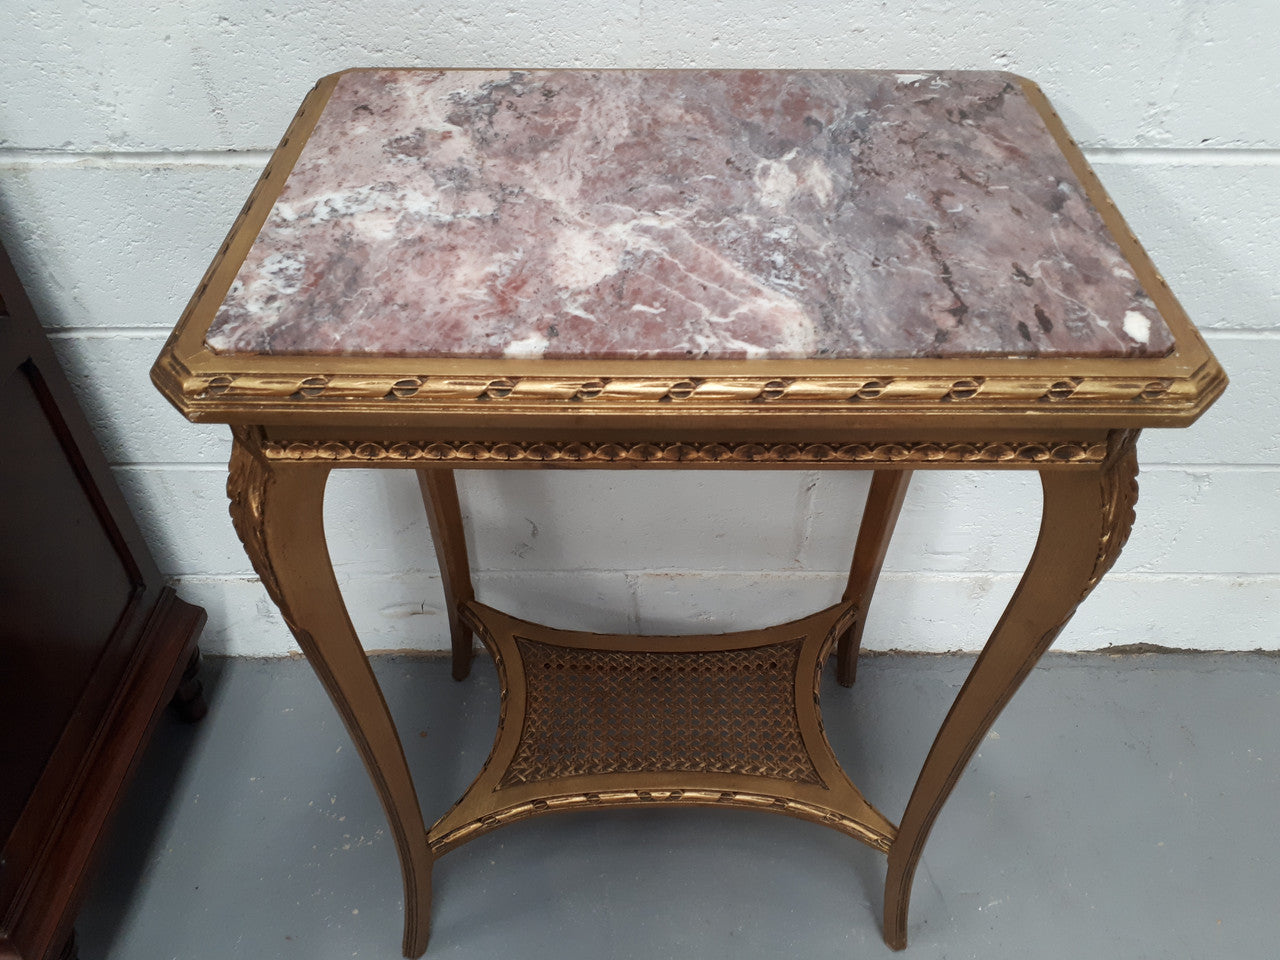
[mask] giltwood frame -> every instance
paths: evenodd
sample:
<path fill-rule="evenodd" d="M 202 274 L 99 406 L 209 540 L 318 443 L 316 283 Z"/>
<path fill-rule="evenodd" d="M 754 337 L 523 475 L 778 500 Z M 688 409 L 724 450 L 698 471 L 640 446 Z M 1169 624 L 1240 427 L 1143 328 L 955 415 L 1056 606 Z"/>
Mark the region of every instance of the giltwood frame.
<path fill-rule="evenodd" d="M 262 427 L 237 427 L 228 482 L 232 519 L 256 570 L 342 716 L 384 806 L 401 861 L 406 901 L 403 949 L 407 957 L 422 956 L 429 938 L 431 873 L 435 858 L 476 833 L 457 840 L 425 825 L 398 734 L 342 600 L 327 552 L 322 519 L 325 484 L 332 469 L 367 467 L 406 469 L 447 475 L 448 480 L 422 480 L 442 570 L 451 570 L 445 602 L 467 626 L 475 626 L 461 514 L 430 502 L 433 491 L 452 488 L 453 465 L 380 457 L 374 459 L 280 456 L 281 451 L 324 450 L 331 441 L 271 442 Z M 899 824 L 870 845 L 888 854 L 883 936 L 893 949 L 904 949 L 911 884 L 932 824 L 981 740 L 1028 673 L 1118 556 L 1133 523 L 1137 491 L 1136 431 L 1114 431 L 1106 438 L 1104 456 L 1056 462 L 996 462 L 988 466 L 1038 470 L 1044 495 L 1040 533 L 1027 570 L 937 734 Z M 854 659 L 869 601 L 911 466 L 899 464 L 874 471 L 872 494 L 855 551 L 845 602 L 857 617 L 847 639 L 840 637 L 845 662 Z M 776 787 L 747 793 L 763 809 L 775 809 L 763 800 L 781 796 L 790 814 L 812 807 L 812 796 Z M 471 657 L 469 631 L 452 631 L 455 676 L 465 676 Z M 770 468 L 779 463 L 728 461 L 703 464 L 728 469 Z M 640 460 L 607 465 L 673 469 L 680 461 Z M 507 823 L 543 811 L 532 802 L 505 817 Z M 803 463 L 807 469 L 869 467 L 854 463 Z M 691 781 L 680 789 L 693 797 L 708 787 L 705 782 Z M 479 460 L 471 466 L 510 467 L 520 462 Z M 744 792 L 737 778 L 724 778 L 723 790 Z M 649 796 L 647 806 L 677 801 Z M 927 460 L 922 466 L 956 466 Z M 842 666 L 842 683 L 853 679 Z"/>
<path fill-rule="evenodd" d="M 936 737 L 899 825 L 886 839 L 885 942 L 903 948 L 912 877 L 933 822 L 983 735 L 1079 604 L 1115 560 L 1132 525 L 1139 429 L 1190 425 L 1225 389 L 1226 377 L 1036 85 L 1012 74 L 1040 115 L 1176 339 L 1168 356 L 1148 358 L 989 357 L 783 361 L 442 359 L 426 357 L 218 355 L 204 346 L 204 335 L 341 73 L 323 78 L 309 94 L 152 369 L 155 385 L 191 421 L 229 423 L 235 436 L 228 486 L 233 522 L 259 575 L 340 711 L 385 807 L 401 861 L 405 887 L 405 955 L 421 956 L 428 938 L 431 870 L 436 853 L 454 845 L 430 840 L 393 722 L 343 605 L 328 557 L 321 520 L 325 482 L 332 469 L 364 467 L 417 469 L 445 582 L 456 678 L 469 670 L 475 610 L 453 468 L 872 469 L 875 474 L 844 597 L 857 617 L 839 640 L 839 679 L 852 683 L 862 625 L 910 473 L 916 469 L 1032 469 L 1039 472 L 1044 494 L 1040 535 L 1027 571 Z"/>

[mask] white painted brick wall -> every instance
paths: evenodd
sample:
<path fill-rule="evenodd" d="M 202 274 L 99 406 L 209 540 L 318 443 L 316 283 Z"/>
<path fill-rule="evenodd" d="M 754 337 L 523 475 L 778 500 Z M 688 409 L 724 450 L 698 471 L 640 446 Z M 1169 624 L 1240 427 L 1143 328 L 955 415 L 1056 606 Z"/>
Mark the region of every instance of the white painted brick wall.
<path fill-rule="evenodd" d="M 225 509 L 226 428 L 186 424 L 149 385 L 148 368 L 301 97 L 318 76 L 352 65 L 1004 68 L 1035 78 L 1045 89 L 1234 380 L 1226 397 L 1190 431 L 1151 431 L 1143 441 L 1139 523 L 1117 567 L 1081 610 L 1058 645 L 1071 650 L 1138 642 L 1221 649 L 1280 648 L 1280 165 L 1279 5 L 1273 0 L 1183 0 L 1166 4 L 1040 0 L 1016 8 L 991 0 L 861 4 L 748 0 L 694 4 L 665 0 L 449 6 L 394 0 L 372 5 L 316 0 L 302 9 L 236 0 L 178 0 L 165 4 L 45 0 L 4 16 L 6 56 L 0 64 L 0 235 L 12 253 L 164 571 L 210 614 L 206 647 L 235 654 L 283 654 L 293 644 L 235 540 Z M 836 598 L 841 588 L 867 477 L 859 474 L 464 473 L 460 486 L 481 597 L 551 623 L 597 630 L 686 631 L 691 623 L 731 628 L 795 617 Z M 974 649 L 982 644 L 1031 549 L 1040 495 L 1032 475 L 918 473 L 866 633 L 869 648 Z M 355 471 L 336 474 L 326 506 L 331 552 L 351 610 L 369 648 L 442 648 L 446 642 L 439 579 L 412 475 Z"/>

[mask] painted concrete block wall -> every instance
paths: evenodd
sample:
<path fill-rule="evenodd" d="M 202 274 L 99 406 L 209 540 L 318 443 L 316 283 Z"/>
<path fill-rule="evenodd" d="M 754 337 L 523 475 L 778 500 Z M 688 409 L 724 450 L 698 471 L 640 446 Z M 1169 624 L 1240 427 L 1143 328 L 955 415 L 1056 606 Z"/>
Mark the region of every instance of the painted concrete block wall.
<path fill-rule="evenodd" d="M 1234 381 L 1225 398 L 1192 430 L 1152 432 L 1143 440 L 1139 522 L 1119 565 L 1079 612 L 1058 647 L 1082 650 L 1132 642 L 1221 649 L 1280 649 L 1280 141 L 1280 62 L 1274 54 L 1280 11 L 1274 0 L 1182 0 L 1166 3 L 1041 0 L 1015 7 L 992 0 L 881 3 L 631 0 L 452 5 L 389 0 L 376 5 L 320 0 L 301 6 L 232 0 L 177 0 L 164 4 L 47 0 L 5 13 L 6 53 L 0 64 L 0 235 L 12 253 L 162 567 L 185 595 L 209 608 L 208 649 L 237 654 L 284 654 L 293 643 L 249 567 L 227 519 L 224 491 L 227 430 L 185 423 L 149 386 L 148 368 L 304 92 L 322 74 L 353 65 L 996 68 L 1027 74 L 1043 86 Z M 469 473 L 460 484 L 480 593 L 491 602 L 564 626 L 675 632 L 711 624 L 728 629 L 776 621 L 832 602 L 841 589 L 867 478 L 859 474 Z M 866 635 L 868 648 L 977 649 L 1013 589 L 1034 537 L 1040 492 L 1032 475 L 920 473 L 913 485 Z M 441 585 L 411 475 L 350 472 L 336 475 L 326 505 L 331 551 L 353 616 L 369 648 L 444 648 Z"/>

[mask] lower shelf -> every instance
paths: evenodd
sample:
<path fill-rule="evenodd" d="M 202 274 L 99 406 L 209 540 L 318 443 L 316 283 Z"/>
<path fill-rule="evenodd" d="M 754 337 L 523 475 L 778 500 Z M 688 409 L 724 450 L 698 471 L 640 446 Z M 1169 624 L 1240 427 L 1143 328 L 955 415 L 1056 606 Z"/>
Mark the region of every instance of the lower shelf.
<path fill-rule="evenodd" d="M 736 806 L 780 813 L 828 825 L 885 852 L 896 834 L 895 826 L 864 799 L 839 766 L 822 729 L 818 693 L 821 664 L 839 636 L 850 628 L 855 614 L 850 603 L 839 604 L 803 619 L 760 630 L 704 636 L 622 636 L 562 631 L 518 619 L 470 601 L 462 615 L 494 656 L 501 684 L 501 714 L 495 744 L 478 778 L 453 808 L 428 832 L 432 852 L 438 855 L 499 826 L 544 813 L 590 807 L 673 805 Z"/>

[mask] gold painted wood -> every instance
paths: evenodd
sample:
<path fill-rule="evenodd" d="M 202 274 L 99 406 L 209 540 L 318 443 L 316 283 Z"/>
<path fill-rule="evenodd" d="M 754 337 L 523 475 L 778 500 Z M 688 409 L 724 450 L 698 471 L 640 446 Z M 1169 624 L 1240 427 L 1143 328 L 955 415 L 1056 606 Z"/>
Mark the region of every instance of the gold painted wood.
<path fill-rule="evenodd" d="M 405 807 L 407 779 L 395 789 L 385 786 L 388 768 L 397 780 L 405 762 L 392 726 L 388 732 L 394 746 L 360 747 L 396 833 L 411 911 L 406 912 L 406 956 L 419 956 L 425 946 L 430 864 L 434 857 L 498 826 L 554 810 L 662 804 L 733 806 L 767 810 L 827 824 L 889 854 L 890 867 L 886 889 L 886 941 L 898 948 L 905 944 L 906 913 L 914 870 L 933 822 L 985 730 L 1087 593 L 1116 559 L 1133 519 L 1136 431 L 1113 431 L 1106 441 L 1086 441 L 1070 456 L 1054 456 L 1055 445 L 1012 441 L 993 463 L 1039 471 L 1046 494 L 1040 541 L 1023 583 L 943 725 L 898 829 L 871 806 L 838 768 L 822 733 L 816 686 L 819 663 L 840 634 L 850 635 L 857 597 L 865 611 L 912 470 L 920 464 L 971 468 L 990 464 L 974 459 L 944 460 L 910 442 L 886 445 L 887 471 L 874 459 L 820 460 L 818 464 L 875 470 L 844 604 L 795 623 L 750 633 L 717 637 L 610 637 L 562 632 L 515 619 L 469 601 L 460 604 L 464 622 L 477 631 L 495 657 L 503 682 L 502 715 L 494 751 L 472 789 L 416 844 L 408 841 L 422 825 L 416 805 Z M 525 730 L 526 678 L 516 636 L 559 647 L 640 652 L 707 651 L 718 647 L 764 645 L 804 630 L 803 661 L 796 674 L 795 704 L 807 751 L 824 784 L 722 772 L 703 778 L 670 771 L 596 772 L 502 784 Z M 330 570 L 324 584 L 316 578 L 328 564 L 320 521 L 324 478 L 334 466 L 379 466 L 416 468 L 433 513 L 455 511 L 448 503 L 454 466 L 520 466 L 521 461 L 500 443 L 449 446 L 462 454 L 457 459 L 429 456 L 430 443 L 411 444 L 415 456 L 397 456 L 398 441 L 266 440 L 260 431 L 237 429 L 230 484 L 235 522 L 259 573 L 343 713 L 355 739 L 360 724 L 391 725 L 370 673 L 376 706 L 351 707 L 356 695 L 333 688 L 333 657 L 346 656 L 342 671 L 369 668 L 347 620 Z M 600 456 L 590 466 L 692 465 L 661 445 L 620 445 L 629 457 Z M 708 463 L 734 468 L 814 465 L 797 445 L 781 445 L 764 457 L 723 456 Z M 322 646 L 292 611 L 302 605 L 331 631 L 332 648 Z M 457 536 L 440 538 L 466 561 L 459 511 Z M 281 569 L 299 580 L 292 595 L 279 579 Z M 535 446 L 518 447 L 528 454 L 524 465 L 539 466 Z"/>
<path fill-rule="evenodd" d="M 433 860 L 417 796 L 393 721 L 369 663 L 352 626 L 335 579 L 324 536 L 322 509 L 328 470 L 269 462 L 262 456 L 254 432 L 240 429 L 235 436 L 229 471 L 228 490 L 232 520 L 255 569 L 337 709 L 363 761 L 385 811 L 400 860 L 405 894 L 404 955 L 417 958 L 425 951 L 430 929 L 431 869 Z"/>
<path fill-rule="evenodd" d="M 857 614 L 851 628 L 841 635 L 838 643 L 836 671 L 838 682 L 849 687 L 855 682 L 857 662 L 865 622 L 870 603 L 912 474 L 911 470 L 874 472 L 861 520 L 849 577 L 842 599 L 853 604 Z"/>
<path fill-rule="evenodd" d="M 501 683 L 501 716 L 494 746 L 481 774 L 460 801 L 430 831 L 431 849 L 438 855 L 506 823 L 556 811 L 619 806 L 691 805 L 749 808 L 784 814 L 830 826 L 884 852 L 894 840 L 895 827 L 869 804 L 840 768 L 823 733 L 818 701 L 821 664 L 854 615 L 850 604 L 839 604 L 801 620 L 760 630 L 709 636 L 619 636 L 555 630 L 471 602 L 464 605 L 465 615 L 494 657 Z"/>
<path fill-rule="evenodd" d="M 889 947 L 900 950 L 906 946 L 909 899 L 914 872 L 935 819 L 983 737 L 1006 704 L 1080 604 L 1118 557 L 1132 527 L 1137 493 L 1136 434 L 1119 435 L 1112 456 L 1105 465 L 1091 472 L 1042 472 L 1043 502 L 1040 536 L 1025 574 L 938 732 L 907 805 L 897 836 L 889 849 L 884 908 L 884 935 Z"/>
<path fill-rule="evenodd" d="M 231 423 L 236 434 L 228 486 L 233 520 L 255 568 L 342 715 L 387 811 L 406 886 L 405 954 L 424 952 L 429 928 L 431 866 L 434 856 L 498 825 L 556 809 L 670 803 L 761 808 L 828 824 L 888 853 L 885 941 L 903 947 L 912 877 L 934 820 L 981 738 L 1033 665 L 1118 554 L 1133 519 L 1136 430 L 1190 424 L 1222 394 L 1227 378 L 1036 85 L 1017 77 L 1173 335 L 1176 347 L 1162 358 L 1004 358 L 797 360 L 553 360 L 217 355 L 204 346 L 205 333 L 341 75 L 323 78 L 306 98 L 152 369 L 153 382 L 190 421 Z M 716 638 L 625 638 L 566 633 L 525 623 L 474 604 L 453 472 L 454 468 L 874 469 L 844 604 L 781 628 Z M 840 773 L 822 734 L 815 685 L 817 663 L 841 633 L 840 679 L 852 681 L 863 621 L 911 472 L 917 469 L 1035 469 L 1045 494 L 1040 538 L 1027 572 L 943 725 L 896 830 Z M 495 653 L 504 682 L 503 722 L 487 767 L 457 807 L 427 832 L 394 726 L 338 593 L 322 535 L 323 490 L 331 468 L 414 468 L 418 473 L 446 588 L 456 676 L 466 674 L 473 626 Z M 523 656 L 535 650 L 591 651 L 657 657 L 685 649 L 713 664 L 716 645 L 788 646 L 800 628 L 794 695 L 796 724 L 810 760 L 786 777 L 719 771 L 704 782 L 682 770 L 570 774 L 520 748 L 527 689 Z"/>
<path fill-rule="evenodd" d="M 440 571 L 450 629 L 452 656 L 452 673 L 455 680 L 464 680 L 469 674 L 472 661 L 472 632 L 461 616 L 461 606 L 475 597 L 471 580 L 465 535 L 455 479 L 452 470 L 419 470 L 417 474 Z"/>
<path fill-rule="evenodd" d="M 981 466 L 1025 467 L 1031 465 L 1069 466 L 1101 463 L 1108 452 L 1105 438 L 1093 440 L 919 441 L 845 443 L 763 442 L 756 443 L 656 441 L 628 442 L 436 440 L 267 440 L 263 454 L 272 461 L 317 461 L 339 466 L 389 466 L 442 462 L 459 466 L 697 466 L 802 465 L 806 467 L 903 464 L 915 467 L 953 467 L 958 464 Z"/>
<path fill-rule="evenodd" d="M 768 414 L 789 417 L 799 429 L 817 430 L 821 416 L 844 415 L 919 427 L 933 420 L 959 426 L 991 426 L 998 418 L 1024 428 L 1049 418 L 1056 426 L 1186 426 L 1195 420 L 1224 390 L 1228 380 L 1198 336 L 1166 357 L 1135 359 L 1058 359 L 726 361 L 701 360 L 627 361 L 423 359 L 411 366 L 400 358 L 218 356 L 199 346 L 187 357 L 180 342 L 166 346 L 152 371 L 153 383 L 192 422 L 283 423 L 298 415 L 333 424 L 426 423 L 442 415 L 497 424 L 518 422 L 519 417 L 554 411 L 587 419 Z"/>

